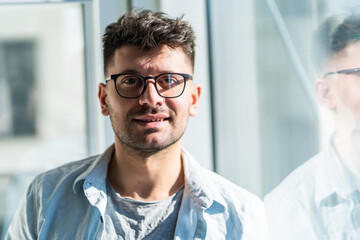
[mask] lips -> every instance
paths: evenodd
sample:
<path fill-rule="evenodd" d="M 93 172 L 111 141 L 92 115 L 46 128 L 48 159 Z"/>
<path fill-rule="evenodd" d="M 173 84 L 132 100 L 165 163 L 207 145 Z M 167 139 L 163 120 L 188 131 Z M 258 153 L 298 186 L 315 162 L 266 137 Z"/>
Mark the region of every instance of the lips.
<path fill-rule="evenodd" d="M 167 119 L 161 118 L 157 119 L 134 119 L 141 122 L 160 122 L 165 120 Z"/>
<path fill-rule="evenodd" d="M 156 122 L 162 122 L 167 120 L 170 118 L 167 115 L 163 114 L 158 114 L 154 115 L 149 115 L 139 116 L 134 118 L 135 121 L 147 123 Z"/>

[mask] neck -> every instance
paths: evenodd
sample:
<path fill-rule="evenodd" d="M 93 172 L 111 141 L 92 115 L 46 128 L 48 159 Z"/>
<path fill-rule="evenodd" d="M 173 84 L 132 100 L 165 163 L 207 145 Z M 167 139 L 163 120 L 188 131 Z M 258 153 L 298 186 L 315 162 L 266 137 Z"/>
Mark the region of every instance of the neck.
<path fill-rule="evenodd" d="M 181 140 L 164 149 L 154 153 L 147 153 L 137 152 L 126 147 L 119 143 L 115 143 L 115 150 L 108 169 L 108 178 L 113 187 L 121 196 L 143 201 L 154 201 L 166 198 L 177 192 L 184 185 L 184 172 L 181 157 Z"/>
<path fill-rule="evenodd" d="M 334 147 L 340 158 L 351 172 L 357 176 L 359 179 L 360 177 L 360 137 L 359 133 L 352 130 L 346 129 L 338 129 L 334 138 Z"/>

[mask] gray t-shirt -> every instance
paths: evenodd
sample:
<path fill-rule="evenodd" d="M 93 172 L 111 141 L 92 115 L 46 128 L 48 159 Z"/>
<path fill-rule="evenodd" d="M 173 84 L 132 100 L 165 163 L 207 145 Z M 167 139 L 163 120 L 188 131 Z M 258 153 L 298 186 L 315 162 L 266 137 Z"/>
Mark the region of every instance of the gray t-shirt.
<path fill-rule="evenodd" d="M 121 197 L 114 189 L 107 180 L 107 188 L 108 196 L 107 205 L 105 213 L 104 226 L 104 233 L 102 239 L 173 239 L 177 220 L 178 213 L 180 208 L 183 192 L 183 187 L 175 194 L 165 199 L 159 201 L 147 202 L 139 201 L 128 198 Z"/>

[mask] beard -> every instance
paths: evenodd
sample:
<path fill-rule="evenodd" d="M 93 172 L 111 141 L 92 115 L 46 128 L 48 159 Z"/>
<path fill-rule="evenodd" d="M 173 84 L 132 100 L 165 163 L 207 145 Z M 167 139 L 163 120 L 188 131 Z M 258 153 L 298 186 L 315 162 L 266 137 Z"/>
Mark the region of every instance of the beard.
<path fill-rule="evenodd" d="M 161 131 L 156 128 L 151 128 L 145 129 L 142 134 L 136 133 L 133 132 L 132 120 L 134 116 L 139 116 L 149 114 L 165 113 L 169 111 L 162 109 L 158 108 L 154 108 L 146 106 L 142 106 L 142 107 L 134 111 L 129 111 L 124 122 L 115 114 L 111 108 L 109 109 L 110 115 L 110 119 L 114 133 L 117 139 L 121 142 L 123 146 L 130 150 L 147 155 L 155 153 L 165 149 L 169 147 L 179 141 L 182 137 L 186 128 L 187 120 L 184 127 L 176 127 L 172 129 L 171 128 L 167 135 L 163 133 L 160 138 L 152 139 L 147 139 L 147 136 Z M 169 117 L 166 121 L 170 122 L 174 120 L 175 113 L 170 110 Z"/>

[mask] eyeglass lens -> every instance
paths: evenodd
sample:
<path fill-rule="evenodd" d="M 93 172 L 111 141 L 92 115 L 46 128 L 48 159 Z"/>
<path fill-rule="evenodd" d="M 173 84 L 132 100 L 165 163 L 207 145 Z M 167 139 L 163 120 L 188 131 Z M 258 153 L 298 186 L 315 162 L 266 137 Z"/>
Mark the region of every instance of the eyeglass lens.
<path fill-rule="evenodd" d="M 156 82 L 155 86 L 160 96 L 165 97 L 177 97 L 183 92 L 185 84 L 185 80 L 183 76 L 178 74 L 163 74 L 165 75 L 160 75 L 156 78 Z M 145 82 L 141 76 L 128 74 L 130 75 L 120 75 L 116 80 L 116 87 L 119 94 L 124 97 L 133 98 L 139 97 L 142 93 L 145 87 L 144 82 Z"/>

